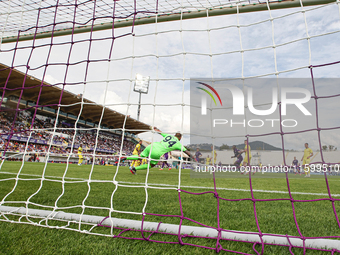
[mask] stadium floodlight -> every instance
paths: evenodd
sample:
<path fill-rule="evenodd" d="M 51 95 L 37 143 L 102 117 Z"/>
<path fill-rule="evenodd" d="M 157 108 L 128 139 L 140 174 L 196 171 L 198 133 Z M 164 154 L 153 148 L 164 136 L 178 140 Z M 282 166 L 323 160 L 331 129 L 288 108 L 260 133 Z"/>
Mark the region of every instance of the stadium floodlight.
<path fill-rule="evenodd" d="M 137 73 L 136 75 L 135 82 L 134 91 L 139 93 L 139 99 L 137 115 L 137 120 L 139 120 L 141 105 L 141 93 L 146 94 L 148 93 L 150 77 L 145 77 L 140 74 Z"/>

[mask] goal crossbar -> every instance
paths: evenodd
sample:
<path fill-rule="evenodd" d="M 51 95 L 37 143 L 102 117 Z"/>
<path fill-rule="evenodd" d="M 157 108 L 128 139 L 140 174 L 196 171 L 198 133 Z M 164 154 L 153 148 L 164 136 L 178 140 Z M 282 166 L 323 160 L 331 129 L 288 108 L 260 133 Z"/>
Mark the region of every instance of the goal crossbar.
<path fill-rule="evenodd" d="M 219 233 L 217 229 L 192 226 L 181 225 L 153 222 L 116 218 L 111 218 L 100 216 L 87 215 L 83 214 L 68 213 L 60 211 L 55 212 L 47 210 L 35 209 L 31 209 L 23 207 L 4 206 L 0 206 L 0 221 L 1 219 L 1 215 L 11 214 L 32 217 L 46 218 L 50 220 L 62 220 L 75 222 L 77 223 L 82 222 L 99 226 L 118 227 L 130 229 L 141 230 L 142 226 L 144 231 L 156 231 L 160 233 L 187 235 L 198 237 L 208 237 L 217 238 Z M 267 234 L 262 234 L 262 235 L 240 231 L 227 231 L 221 230 L 220 238 L 235 241 L 246 241 L 256 243 L 278 244 L 295 247 L 304 247 L 322 249 L 335 249 L 340 250 L 340 240 L 317 238 L 307 238 L 303 239 L 297 237 Z"/>
<path fill-rule="evenodd" d="M 173 21 L 182 20 L 211 16 L 230 15 L 228 14 L 244 13 L 255 12 L 268 10 L 268 6 L 272 10 L 301 7 L 301 5 L 306 6 L 323 5 L 337 2 L 337 0 L 287 0 L 285 1 L 272 2 L 266 3 L 259 3 L 243 4 L 238 6 L 234 5 L 216 8 L 208 8 L 200 10 L 180 13 L 162 14 L 140 18 L 120 20 L 115 21 L 114 26 L 112 22 L 94 25 L 92 26 L 84 26 L 72 28 L 59 29 L 53 31 L 53 37 L 64 36 L 72 34 L 86 33 L 88 32 L 106 30 L 114 28 L 119 28 L 140 25 Z M 19 38 L 15 36 L 6 37 L 2 38 L 1 43 L 10 43 L 18 41 L 24 41 L 48 38 L 52 37 L 52 31 L 44 32 L 33 34 L 20 35 Z"/>

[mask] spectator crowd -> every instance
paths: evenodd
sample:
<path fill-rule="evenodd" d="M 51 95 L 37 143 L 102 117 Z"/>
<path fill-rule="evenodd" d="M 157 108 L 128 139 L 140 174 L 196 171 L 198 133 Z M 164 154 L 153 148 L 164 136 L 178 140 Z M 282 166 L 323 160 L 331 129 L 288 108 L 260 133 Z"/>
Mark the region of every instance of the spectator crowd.
<path fill-rule="evenodd" d="M 13 113 L 4 111 L 0 113 L 0 151 L 24 153 L 22 152 L 35 153 L 38 155 L 44 155 L 48 152 L 52 154 L 63 155 L 69 155 L 71 152 L 71 147 L 73 155 L 77 155 L 77 148 L 81 145 L 85 154 L 92 154 L 96 147 L 96 155 L 101 155 L 112 156 L 119 153 L 121 147 L 122 137 L 117 134 L 102 130 L 98 132 L 97 128 L 90 128 L 79 125 L 75 129 L 74 123 L 62 122 L 57 124 L 56 128 L 54 128 L 56 120 L 37 115 L 32 126 L 32 118 L 30 112 L 22 111 L 15 117 Z M 125 139 L 123 143 L 122 154 L 131 154 L 134 148 L 135 144 L 129 140 Z M 28 144 L 27 139 L 30 139 Z"/>

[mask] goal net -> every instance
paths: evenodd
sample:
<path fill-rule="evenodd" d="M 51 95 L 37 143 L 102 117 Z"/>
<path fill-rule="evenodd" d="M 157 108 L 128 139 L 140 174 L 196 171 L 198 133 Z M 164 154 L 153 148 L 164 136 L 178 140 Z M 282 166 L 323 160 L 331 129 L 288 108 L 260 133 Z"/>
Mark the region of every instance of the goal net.
<path fill-rule="evenodd" d="M 241 254 L 290 253 L 316 250 L 331 253 L 340 252 L 340 224 L 338 214 L 340 209 L 339 176 L 340 155 L 337 150 L 340 125 L 338 114 L 340 51 L 340 0 L 224 1 L 48 1 L 20 1 L 0 1 L 0 65 L 1 109 L 0 222 L 28 224 L 55 229 L 65 229 L 94 235 L 192 246 Z M 173 151 L 168 159 L 156 159 L 158 164 L 132 176 L 128 168 L 135 162 L 119 160 L 133 153 L 135 146 L 141 141 L 141 150 L 161 139 L 154 126 L 166 134 L 182 133 L 182 142 L 193 156 L 190 160 L 182 151 Z M 154 159 L 149 155 L 146 164 Z M 163 169 L 164 161 L 168 167 Z"/>

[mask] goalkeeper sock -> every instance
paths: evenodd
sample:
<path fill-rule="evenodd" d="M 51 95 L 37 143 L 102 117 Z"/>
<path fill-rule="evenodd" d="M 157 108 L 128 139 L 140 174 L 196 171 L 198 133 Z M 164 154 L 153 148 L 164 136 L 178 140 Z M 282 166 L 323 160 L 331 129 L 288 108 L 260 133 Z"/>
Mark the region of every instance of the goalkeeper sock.
<path fill-rule="evenodd" d="M 134 155 L 132 156 L 127 157 L 123 160 L 139 160 L 139 156 L 137 154 L 136 156 Z"/>
<path fill-rule="evenodd" d="M 136 170 L 146 170 L 148 168 L 149 164 L 145 164 L 135 167 Z"/>

